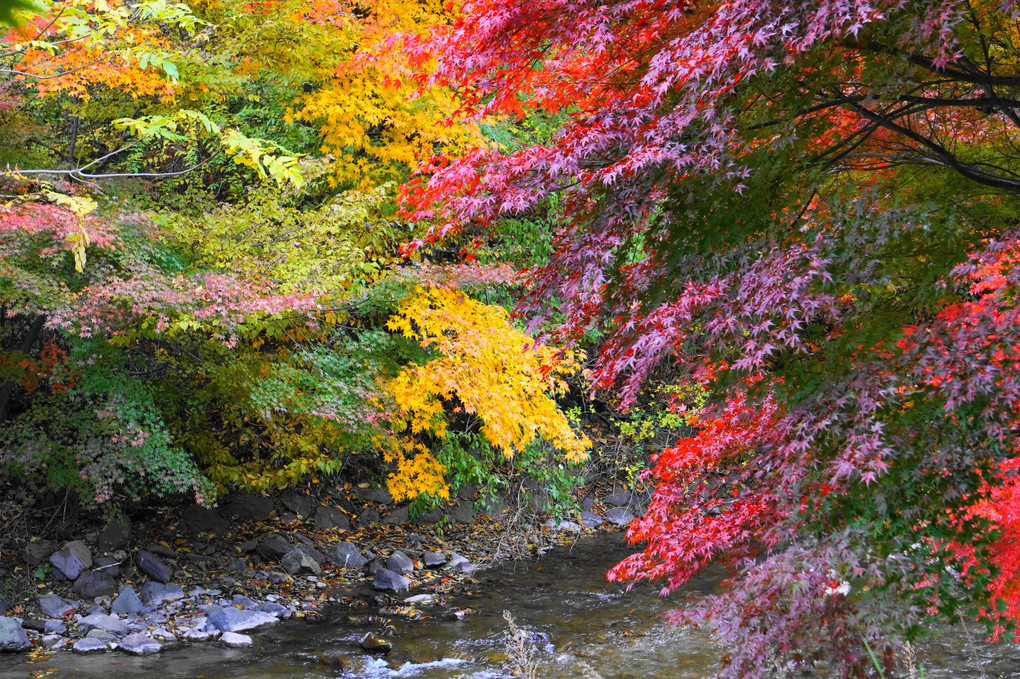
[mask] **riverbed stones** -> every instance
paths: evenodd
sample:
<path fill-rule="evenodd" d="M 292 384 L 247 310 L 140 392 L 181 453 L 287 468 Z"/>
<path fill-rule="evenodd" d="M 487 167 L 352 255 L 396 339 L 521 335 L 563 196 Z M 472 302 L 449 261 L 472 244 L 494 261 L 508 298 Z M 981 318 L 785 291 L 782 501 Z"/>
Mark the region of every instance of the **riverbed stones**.
<path fill-rule="evenodd" d="M 92 613 L 78 622 L 79 629 L 99 629 L 120 636 L 128 635 L 129 631 L 125 623 L 115 616 L 102 613 Z"/>
<path fill-rule="evenodd" d="M 314 509 L 314 503 L 311 497 L 307 495 L 293 491 L 287 491 L 281 495 L 280 500 L 281 504 L 302 519 L 310 518 Z"/>
<path fill-rule="evenodd" d="M 207 626 L 213 627 L 223 632 L 235 632 L 253 629 L 278 622 L 277 617 L 263 611 L 252 611 L 233 608 L 222 608 L 209 613 L 207 620 Z"/>
<path fill-rule="evenodd" d="M 410 589 L 410 580 L 402 575 L 386 568 L 380 567 L 376 570 L 373 582 L 373 587 L 378 590 L 399 592 Z"/>
<path fill-rule="evenodd" d="M 67 579 L 72 581 L 76 580 L 83 571 L 92 566 L 91 550 L 81 541 L 72 541 L 66 543 L 64 547 L 50 556 L 50 562 L 58 572 Z"/>
<path fill-rule="evenodd" d="M 247 635 L 230 632 L 224 632 L 220 637 L 220 641 L 225 645 L 234 648 L 248 647 L 252 645 L 253 642 L 251 637 Z"/>
<path fill-rule="evenodd" d="M 381 519 L 379 512 L 374 509 L 375 508 L 368 507 L 361 512 L 358 517 L 359 525 L 363 527 L 375 523 L 379 523 Z"/>
<path fill-rule="evenodd" d="M 76 610 L 75 606 L 56 594 L 48 594 L 38 598 L 39 606 L 45 616 L 52 618 L 62 618 L 72 613 Z"/>
<path fill-rule="evenodd" d="M 140 596 L 144 604 L 148 606 L 157 606 L 167 601 L 173 601 L 184 598 L 184 593 L 181 587 L 175 585 L 171 585 L 155 582 L 147 582 L 141 589 Z"/>
<path fill-rule="evenodd" d="M 320 506 L 315 510 L 314 519 L 314 527 L 321 530 L 337 529 L 348 530 L 351 528 L 350 519 L 339 509 L 334 507 Z"/>
<path fill-rule="evenodd" d="M 392 642 L 389 640 L 372 633 L 366 633 L 362 638 L 359 643 L 364 650 L 375 653 L 380 653 L 384 654 L 389 653 L 392 649 Z"/>
<path fill-rule="evenodd" d="M 128 547 L 130 543 L 132 535 L 132 525 L 130 519 L 125 515 L 120 515 L 110 520 L 107 524 L 103 531 L 99 533 L 96 542 L 96 549 L 101 552 L 111 552 Z"/>
<path fill-rule="evenodd" d="M 383 523 L 389 525 L 394 525 L 404 523 L 409 520 L 409 509 L 406 507 L 396 507 L 389 512 L 382 520 Z"/>
<path fill-rule="evenodd" d="M 136 559 L 139 569 L 155 581 L 166 584 L 170 581 L 173 575 L 173 570 L 152 553 L 145 551 L 140 551 Z"/>
<path fill-rule="evenodd" d="M 74 583 L 72 588 L 76 594 L 85 600 L 89 600 L 99 597 L 112 595 L 116 590 L 116 582 L 110 576 L 103 572 L 93 571 L 87 571 L 82 573 Z"/>
<path fill-rule="evenodd" d="M 354 493 L 364 500 L 370 502 L 385 504 L 392 504 L 394 501 L 392 496 L 386 488 L 379 488 L 355 488 Z"/>
<path fill-rule="evenodd" d="M 402 551 L 398 550 L 393 552 L 387 560 L 386 564 L 388 569 L 402 575 L 408 573 L 413 572 L 414 568 L 414 562 L 405 554 Z"/>
<path fill-rule="evenodd" d="M 118 595 L 111 605 L 111 612 L 118 615 L 130 615 L 140 613 L 143 606 L 143 602 L 131 585 L 125 585 L 120 591 Z"/>
<path fill-rule="evenodd" d="M 615 525 L 622 527 L 628 526 L 635 518 L 634 514 L 624 507 L 615 507 L 608 510 L 605 515 L 606 520 Z"/>
<path fill-rule="evenodd" d="M 0 617 L 0 652 L 14 652 L 27 650 L 31 645 L 26 632 L 19 621 L 9 617 Z"/>
<path fill-rule="evenodd" d="M 349 542 L 342 542 L 333 546 L 327 553 L 327 557 L 331 564 L 338 568 L 361 568 L 367 563 L 367 559 L 360 553 L 354 545 Z"/>
<path fill-rule="evenodd" d="M 280 564 L 287 572 L 297 575 L 297 574 L 310 573 L 317 575 L 321 575 L 321 567 L 317 560 L 299 548 L 294 548 L 281 559 Z"/>
<path fill-rule="evenodd" d="M 118 648 L 123 651 L 135 655 L 143 655 L 160 652 L 164 646 L 160 642 L 141 633 L 135 633 L 127 636 L 118 642 Z"/>
<path fill-rule="evenodd" d="M 74 651 L 81 654 L 88 654 L 106 651 L 109 647 L 107 642 L 99 639 L 86 637 L 74 643 L 73 648 Z"/>
<path fill-rule="evenodd" d="M 24 551 L 24 560 L 28 566 L 34 567 L 47 560 L 49 556 L 57 550 L 57 544 L 49 540 L 38 540 L 27 544 Z"/>
<path fill-rule="evenodd" d="M 186 508 L 182 513 L 182 517 L 186 526 L 194 534 L 209 534 L 221 536 L 229 530 L 230 526 L 229 521 L 214 510 L 197 505 Z"/>
<path fill-rule="evenodd" d="M 630 492 L 615 492 L 603 498 L 602 503 L 608 506 L 625 506 L 639 503 L 638 502 L 638 498 Z"/>
<path fill-rule="evenodd" d="M 463 524 L 470 524 L 474 519 L 474 502 L 462 500 L 455 505 L 447 508 L 447 514 L 452 521 Z"/>
<path fill-rule="evenodd" d="M 604 521 L 602 517 L 590 511 L 586 510 L 580 514 L 580 522 L 586 527 L 594 529 L 601 525 Z"/>

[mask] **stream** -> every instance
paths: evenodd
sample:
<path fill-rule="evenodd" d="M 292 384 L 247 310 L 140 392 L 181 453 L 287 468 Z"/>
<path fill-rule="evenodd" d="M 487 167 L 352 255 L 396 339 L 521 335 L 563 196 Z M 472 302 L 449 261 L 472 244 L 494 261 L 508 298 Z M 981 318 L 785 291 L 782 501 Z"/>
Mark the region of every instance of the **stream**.
<path fill-rule="evenodd" d="M 52 668 L 46 676 L 91 679 L 285 679 L 393 679 L 407 677 L 422 679 L 506 679 L 513 676 L 505 652 L 507 624 L 502 612 L 509 609 L 519 627 L 527 631 L 541 678 L 557 679 L 691 679 L 711 676 L 718 668 L 719 648 L 701 631 L 671 626 L 660 617 L 686 595 L 711 592 L 723 576 L 722 570 L 712 570 L 666 600 L 659 597 L 657 587 L 645 584 L 626 591 L 625 586 L 605 581 L 606 570 L 630 552 L 620 534 L 583 539 L 571 547 L 558 547 L 536 562 L 506 562 L 478 574 L 477 590 L 451 602 L 441 613 L 469 608 L 473 612 L 462 619 L 364 621 L 372 610 L 338 610 L 315 623 L 296 620 L 254 632 L 255 647 L 233 650 L 213 644 L 186 645 L 143 658 L 113 652 L 96 656 L 56 654 L 49 661 L 27 666 L 23 658 L 0 658 L 0 678 L 22 679 Z M 1020 650 L 1016 646 L 984 644 L 979 630 L 960 628 L 946 630 L 917 649 L 926 679 L 1020 677 Z M 359 641 L 366 632 L 383 633 L 383 624 L 395 648 L 386 656 L 372 656 L 359 649 Z M 326 655 L 340 660 L 344 668 L 323 661 Z"/>

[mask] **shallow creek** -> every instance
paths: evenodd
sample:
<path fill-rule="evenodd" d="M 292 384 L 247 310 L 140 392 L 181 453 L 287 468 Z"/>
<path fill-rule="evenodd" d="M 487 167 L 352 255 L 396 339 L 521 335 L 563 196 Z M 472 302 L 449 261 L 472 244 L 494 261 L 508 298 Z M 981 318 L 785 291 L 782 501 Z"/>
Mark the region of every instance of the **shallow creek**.
<path fill-rule="evenodd" d="M 459 598 L 444 611 L 468 607 L 474 612 L 462 620 L 391 620 L 388 632 L 395 648 L 388 656 L 366 655 L 357 644 L 366 631 L 381 632 L 381 622 L 366 627 L 351 620 L 349 611 L 337 611 L 323 622 L 292 621 L 254 633 L 255 647 L 232 650 L 212 644 L 183 646 L 152 656 L 136 658 L 114 652 L 93 657 L 62 653 L 43 663 L 26 665 L 23 658 L 0 658 L 0 678 L 20 679 L 52 667 L 57 671 L 46 676 L 97 679 L 157 678 L 162 679 L 391 679 L 409 677 L 424 679 L 505 679 L 512 676 L 506 661 L 503 611 L 508 609 L 531 638 L 540 677 L 554 679 L 603 677 L 607 679 L 691 679 L 713 675 L 720 652 L 705 633 L 667 625 L 660 616 L 686 596 L 710 592 L 722 577 L 722 571 L 712 571 L 668 600 L 660 599 L 656 587 L 644 585 L 630 590 L 605 580 L 606 570 L 629 553 L 619 534 L 581 540 L 571 548 L 559 547 L 535 562 L 502 564 L 478 575 L 477 594 Z M 979 631 L 946 630 L 937 640 L 923 645 L 917 653 L 929 679 L 968 677 L 1020 677 L 1020 649 L 981 643 Z M 321 662 L 322 654 L 341 655 L 345 669 L 331 669 Z M 360 617 L 372 611 L 356 610 Z"/>

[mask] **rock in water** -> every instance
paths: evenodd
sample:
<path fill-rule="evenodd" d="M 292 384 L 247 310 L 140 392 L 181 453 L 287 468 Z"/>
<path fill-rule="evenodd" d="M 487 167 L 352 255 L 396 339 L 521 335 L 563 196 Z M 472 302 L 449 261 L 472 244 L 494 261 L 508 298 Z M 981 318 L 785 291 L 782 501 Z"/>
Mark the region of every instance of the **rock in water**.
<path fill-rule="evenodd" d="M 328 553 L 328 559 L 336 568 L 361 568 L 367 563 L 367 559 L 358 551 L 354 545 L 348 542 L 343 542 L 334 546 Z"/>
<path fill-rule="evenodd" d="M 92 566 L 91 552 L 85 544 L 79 541 L 73 541 L 65 544 L 63 548 L 50 556 L 50 562 L 63 576 L 72 581 L 76 580 L 82 572 Z"/>
<path fill-rule="evenodd" d="M 125 585 L 111 605 L 111 612 L 118 615 L 127 615 L 136 614 L 140 612 L 143 606 L 142 600 L 140 598 L 131 586 Z"/>
<path fill-rule="evenodd" d="M 387 568 L 402 575 L 414 571 L 414 562 L 401 551 L 398 550 L 393 552 L 391 556 L 387 560 Z"/>
<path fill-rule="evenodd" d="M 0 617 L 0 652 L 14 652 L 26 650 L 31 647 L 27 634 L 18 621 L 9 617 Z"/>
<path fill-rule="evenodd" d="M 289 552 L 281 559 L 280 563 L 283 568 L 291 574 L 310 573 L 317 575 L 321 575 L 321 568 L 317 560 L 300 549 L 294 549 Z"/>
<path fill-rule="evenodd" d="M 126 624 L 114 616 L 101 613 L 94 613 L 79 621 L 78 626 L 82 629 L 99 629 L 119 636 L 123 636 L 127 635 L 129 631 Z"/>
<path fill-rule="evenodd" d="M 159 652 L 163 649 L 160 642 L 150 638 L 140 633 L 136 633 L 127 636 L 118 643 L 120 650 L 136 655 L 141 655 Z"/>
<path fill-rule="evenodd" d="M 137 563 L 139 568 L 153 579 L 161 583 L 168 583 L 172 577 L 173 573 L 172 569 L 151 553 L 144 551 L 140 551 L 137 556 Z"/>
<path fill-rule="evenodd" d="M 359 642 L 363 649 L 370 652 L 384 653 L 389 653 L 392 649 L 392 643 L 387 639 L 371 633 L 366 633 Z"/>
<path fill-rule="evenodd" d="M 62 618 L 69 615 L 75 611 L 75 606 L 71 604 L 55 594 L 50 594 L 39 597 L 38 602 L 43 613 L 50 618 Z"/>
<path fill-rule="evenodd" d="M 220 637 L 221 642 L 230 647 L 238 648 L 241 647 L 248 647 L 252 645 L 252 639 L 250 636 L 231 632 L 224 632 Z"/>
<path fill-rule="evenodd" d="M 94 638 L 83 638 L 75 643 L 73 646 L 73 650 L 78 653 L 85 654 L 93 653 L 108 650 L 108 645 L 106 641 Z"/>
<path fill-rule="evenodd" d="M 277 618 L 269 613 L 258 611 L 252 611 L 233 608 L 227 608 L 214 611 L 208 616 L 207 624 L 223 632 L 234 632 L 247 630 L 278 622 Z"/>
<path fill-rule="evenodd" d="M 381 567 L 377 569 L 373 582 L 373 586 L 377 589 L 382 590 L 387 590 L 396 592 L 408 590 L 410 587 L 410 580 L 407 578 L 389 569 Z"/>

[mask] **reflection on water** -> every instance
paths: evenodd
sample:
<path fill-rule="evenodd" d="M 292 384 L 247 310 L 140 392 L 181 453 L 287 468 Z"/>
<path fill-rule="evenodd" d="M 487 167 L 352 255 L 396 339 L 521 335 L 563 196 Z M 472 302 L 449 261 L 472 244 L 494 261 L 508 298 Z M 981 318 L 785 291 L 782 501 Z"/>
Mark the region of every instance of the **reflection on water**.
<path fill-rule="evenodd" d="M 142 676 L 163 679 L 392 679 L 406 677 L 425 679 L 506 679 L 512 676 L 506 661 L 504 608 L 512 612 L 518 625 L 529 633 L 539 666 L 538 676 L 551 679 L 595 678 L 614 679 L 694 679 L 713 675 L 719 652 L 703 632 L 666 625 L 660 616 L 688 594 L 710 591 L 723 575 L 715 570 L 675 595 L 673 601 L 659 599 L 657 587 L 644 585 L 627 592 L 623 586 L 605 581 L 606 570 L 629 553 L 619 534 L 583 540 L 570 549 L 559 548 L 537 562 L 503 564 L 480 575 L 476 593 L 464 597 L 445 610 L 468 607 L 475 613 L 462 620 L 409 621 L 394 617 L 388 622 L 395 649 L 387 657 L 366 656 L 357 645 L 364 632 L 381 632 L 381 624 L 359 625 L 346 609 L 321 623 L 295 621 L 254 633 L 257 645 L 250 649 L 228 649 L 213 645 L 193 645 L 142 658 L 113 653 L 98 656 L 56 655 L 51 661 L 31 666 L 22 658 L 0 658 L 0 678 L 22 679 L 48 667 L 58 669 L 51 677 L 79 677 L 83 679 L 134 679 Z M 948 630 L 920 648 L 919 657 L 929 679 L 1020 677 L 1020 651 L 1013 647 L 984 645 L 978 631 Z"/>

